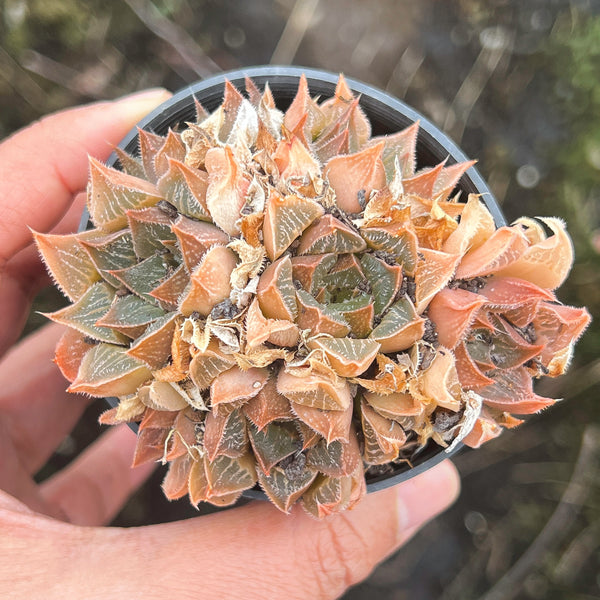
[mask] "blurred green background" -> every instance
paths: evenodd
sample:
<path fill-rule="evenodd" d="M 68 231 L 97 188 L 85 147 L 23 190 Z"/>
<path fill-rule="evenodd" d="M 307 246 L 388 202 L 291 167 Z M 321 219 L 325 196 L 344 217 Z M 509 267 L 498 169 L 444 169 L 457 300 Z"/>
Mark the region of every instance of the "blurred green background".
<path fill-rule="evenodd" d="M 174 90 L 209 74 L 238 67 L 270 63 L 303 65 L 337 71 L 380 87 L 407 101 L 453 137 L 469 156 L 479 158 L 479 167 L 510 220 L 522 215 L 558 215 L 567 220 L 578 258 L 569 282 L 558 294 L 565 303 L 587 306 L 593 315 L 600 315 L 600 2 L 592 0 L 419 0 L 255 0 L 248 2 L 193 0 L 116 0 L 112 2 L 64 0 L 0 0 L 0 138 L 46 113 L 83 102 L 115 97 L 150 86 L 165 86 Z M 600 323 L 596 320 L 579 344 L 569 375 L 539 384 L 537 393 L 565 398 L 563 402 L 475 452 L 464 452 L 455 459 L 463 477 L 463 492 L 457 504 L 373 573 L 369 580 L 348 592 L 345 599 L 420 600 L 506 600 L 513 598 L 586 600 L 600 597 Z M 133 526 L 193 515 L 185 500 L 170 504 L 161 498 L 160 472 L 133 497 L 114 523 Z M 100 433 L 95 419 L 104 407 L 99 401 L 90 408 L 76 430 L 64 442 L 40 477 L 67 463 Z M 52 309 L 59 300 L 51 290 L 37 298 L 35 310 Z M 44 320 L 33 312 L 28 331 Z"/>

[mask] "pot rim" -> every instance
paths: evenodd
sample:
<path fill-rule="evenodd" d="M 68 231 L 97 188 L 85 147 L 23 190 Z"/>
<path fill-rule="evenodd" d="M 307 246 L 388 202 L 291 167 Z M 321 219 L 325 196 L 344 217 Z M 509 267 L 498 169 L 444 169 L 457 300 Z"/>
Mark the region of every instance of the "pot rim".
<path fill-rule="evenodd" d="M 194 97 L 206 106 L 206 99 L 219 102 L 214 107 L 208 106 L 209 110 L 214 110 L 221 101 L 224 82 L 228 80 L 239 89 L 247 76 L 260 86 L 268 81 L 277 102 L 277 86 L 287 87 L 295 93 L 297 82 L 302 74 L 306 76 L 309 90 L 328 88 L 327 93 L 332 94 L 338 79 L 338 74 L 324 70 L 294 66 L 272 66 L 268 65 L 243 68 L 222 72 L 184 87 L 138 122 L 120 142 L 117 147 L 131 153 L 137 153 L 138 128 L 158 133 L 166 133 L 166 129 L 189 119 L 194 110 Z M 378 118 L 395 121 L 395 132 L 419 120 L 419 132 L 417 142 L 417 156 L 421 145 L 421 150 L 430 152 L 438 162 L 447 158 L 449 164 L 468 161 L 468 157 L 446 134 L 415 109 L 381 89 L 346 76 L 346 81 L 351 90 L 360 96 L 360 104 L 371 121 L 374 115 Z M 415 460 L 414 465 L 386 474 L 373 477 L 366 484 L 368 493 L 391 487 L 414 477 L 454 455 L 465 447 L 459 442 L 450 452 L 430 441 Z M 467 193 L 478 193 L 493 217 L 497 228 L 506 225 L 505 217 L 487 184 L 476 168 L 472 165 L 462 177 L 459 186 Z M 263 490 L 254 488 L 243 492 L 244 498 L 267 500 Z M 87 229 L 89 222 L 89 213 L 85 207 L 78 231 Z M 109 157 L 106 164 L 113 168 L 118 162 L 118 157 L 114 151 Z M 114 408 L 118 403 L 117 398 L 105 398 L 109 405 Z M 133 431 L 137 433 L 137 424 L 128 424 Z"/>

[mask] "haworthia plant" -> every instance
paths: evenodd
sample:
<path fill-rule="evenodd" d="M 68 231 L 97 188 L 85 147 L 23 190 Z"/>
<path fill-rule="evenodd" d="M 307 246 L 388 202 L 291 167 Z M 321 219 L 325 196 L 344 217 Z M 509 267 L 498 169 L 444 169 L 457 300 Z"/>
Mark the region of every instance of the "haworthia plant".
<path fill-rule="evenodd" d="M 73 304 L 48 317 L 69 327 L 58 347 L 56 361 L 75 392 L 120 398 L 120 405 L 101 416 L 102 423 L 139 422 L 134 464 L 154 460 L 171 464 L 162 488 L 170 500 L 188 495 L 193 503 L 233 504 L 244 490 L 259 485 L 278 509 L 287 512 L 298 502 L 317 518 L 352 507 L 364 495 L 366 477 L 406 466 L 427 443 L 449 448 L 461 441 L 474 448 L 522 422 L 513 415 L 529 414 L 554 403 L 533 393 L 532 379 L 562 374 L 590 317 L 586 310 L 562 305 L 553 293 L 566 277 L 573 261 L 571 241 L 559 219 L 519 219 L 513 226 L 497 228 L 478 196 L 460 197 L 459 181 L 472 163 L 416 167 L 417 124 L 389 136 L 371 137 L 371 124 L 341 75 L 333 98 L 313 100 L 303 76 L 295 99 L 284 113 L 277 108 L 268 84 L 262 92 L 248 80 L 245 95 L 227 82 L 222 105 L 209 116 L 198 104 L 198 121 L 164 137 L 140 130 L 138 157 L 118 151 L 121 171 L 91 160 L 87 202 L 94 228 L 83 233 L 61 236 L 34 234 L 51 276 Z"/>

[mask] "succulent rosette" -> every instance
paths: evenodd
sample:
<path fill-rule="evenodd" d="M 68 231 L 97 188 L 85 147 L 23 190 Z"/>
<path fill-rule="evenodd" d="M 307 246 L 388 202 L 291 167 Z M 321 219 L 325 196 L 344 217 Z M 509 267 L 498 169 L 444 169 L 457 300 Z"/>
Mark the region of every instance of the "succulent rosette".
<path fill-rule="evenodd" d="M 475 447 L 521 422 L 515 415 L 534 413 L 556 401 L 534 394 L 532 380 L 543 375 L 558 376 L 566 369 L 575 342 L 590 321 L 586 310 L 562 305 L 552 293 L 566 278 L 573 260 L 572 245 L 560 219 L 520 219 L 511 226 L 497 228 L 486 207 L 475 194 L 463 199 L 455 187 L 472 162 L 417 169 L 415 153 L 419 124 L 394 134 L 375 138 L 360 104 L 341 75 L 334 96 L 321 102 L 311 99 L 305 78 L 301 78 L 295 99 L 284 113 L 278 109 L 267 84 L 262 92 L 248 79 L 245 96 L 227 82 L 222 105 L 210 115 L 197 103 L 197 121 L 163 137 L 139 130 L 139 157 L 117 150 L 121 171 L 90 159 L 88 209 L 94 228 L 67 236 L 34 234 L 52 277 L 73 304 L 47 316 L 69 327 L 57 348 L 56 361 L 74 392 L 119 397 L 119 404 L 101 417 L 102 423 L 139 422 L 134 464 L 157 460 L 170 463 L 162 488 L 170 500 L 188 495 L 195 506 L 202 500 L 226 506 L 258 483 L 277 508 L 288 512 L 297 500 L 311 514 L 319 517 L 351 507 L 365 494 L 365 475 L 407 463 L 430 442 L 450 449 L 461 441 Z"/>

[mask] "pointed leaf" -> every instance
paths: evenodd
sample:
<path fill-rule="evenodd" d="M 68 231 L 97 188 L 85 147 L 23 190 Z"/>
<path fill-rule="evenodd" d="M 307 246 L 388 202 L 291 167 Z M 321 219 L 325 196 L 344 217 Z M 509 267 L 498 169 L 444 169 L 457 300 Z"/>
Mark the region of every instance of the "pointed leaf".
<path fill-rule="evenodd" d="M 417 263 L 417 252 L 418 242 L 417 237 L 414 232 L 406 229 L 393 226 L 381 226 L 377 227 L 366 227 L 361 229 L 361 235 L 367 243 L 369 247 L 376 251 L 380 251 L 395 258 L 397 263 L 403 267 L 404 272 L 408 275 L 414 275 L 415 270 Z"/>
<path fill-rule="evenodd" d="M 246 177 L 242 168 L 238 165 L 230 147 L 226 146 L 225 148 L 213 148 L 207 152 L 205 162 L 209 177 L 209 183 L 206 198 L 206 204 L 213 221 L 222 229 L 230 235 L 236 235 L 240 233 L 238 222 L 241 215 L 241 210 L 245 203 L 245 197 L 250 182 Z"/>
<path fill-rule="evenodd" d="M 119 280 L 125 287 L 136 295 L 152 303 L 157 302 L 150 294 L 156 285 L 156 282 L 164 279 L 170 272 L 171 265 L 169 263 L 167 257 L 155 254 L 130 267 L 123 269 L 115 270 L 111 270 L 110 274 Z"/>
<path fill-rule="evenodd" d="M 374 329 L 369 337 L 378 342 L 381 346 L 381 352 L 386 353 L 398 352 L 406 349 L 422 338 L 425 332 L 425 320 L 416 313 L 415 308 L 409 298 L 404 297 L 392 305 L 381 321 L 379 325 Z"/>
<path fill-rule="evenodd" d="M 208 185 L 208 174 L 200 169 L 192 169 L 182 162 L 173 158 L 168 158 L 168 169 L 158 181 L 157 186 L 162 196 L 182 214 L 189 217 L 204 220 L 211 219 L 206 205 L 206 197 Z"/>
<path fill-rule="evenodd" d="M 129 210 L 126 212 L 129 228 L 132 234 L 134 250 L 138 258 L 148 258 L 158 251 L 161 252 L 165 250 L 162 240 L 176 239 L 174 235 L 171 231 L 170 219 L 159 207 L 151 207 L 139 210 Z"/>
<path fill-rule="evenodd" d="M 402 268 L 398 265 L 390 265 L 370 254 L 365 253 L 361 257 L 360 261 L 364 272 L 373 292 L 374 306 L 374 314 L 378 316 L 383 313 L 393 301 L 400 289 L 402 282 Z"/>
<path fill-rule="evenodd" d="M 330 309 L 335 311 L 340 314 L 349 325 L 353 334 L 359 338 L 364 338 L 368 336 L 373 329 L 374 317 L 375 316 L 374 305 L 372 297 L 366 294 L 361 295 L 340 303 L 332 303 L 328 305 Z"/>
<path fill-rule="evenodd" d="M 135 343 L 131 346 L 127 352 L 128 355 L 143 361 L 152 369 L 158 369 L 164 366 L 168 360 L 171 353 L 171 344 L 173 337 L 176 324 L 177 314 L 175 311 L 157 319 L 151 324 L 148 327 L 142 336 L 136 339 Z"/>
<path fill-rule="evenodd" d="M 509 371 L 500 370 L 493 373 L 494 383 L 477 391 L 483 399 L 485 405 L 501 411 L 506 411 L 517 414 L 531 414 L 539 411 L 555 403 L 556 400 L 539 396 L 533 392 L 531 376 L 523 366 Z"/>
<path fill-rule="evenodd" d="M 278 392 L 275 378 L 271 378 L 259 392 L 255 397 L 251 399 L 242 406 L 242 410 L 247 419 L 251 421 L 257 428 L 259 432 L 267 425 L 275 421 L 294 420 L 295 417 L 290 408 L 290 404 L 286 397 Z"/>
<path fill-rule="evenodd" d="M 352 478 L 348 476 L 339 478 L 319 475 L 308 491 L 303 494 L 301 502 L 303 507 L 308 513 L 317 518 L 323 518 L 332 514 L 340 512 L 347 508 L 350 501 L 352 490 Z"/>
<path fill-rule="evenodd" d="M 149 182 L 105 166 L 95 159 L 90 157 L 90 182 L 88 188 L 88 198 L 87 203 L 91 218 L 95 225 L 99 228 L 106 231 L 115 231 L 128 225 L 125 213 L 129 209 L 136 209 L 156 204 L 160 199 L 160 193 L 156 187 Z"/>
<path fill-rule="evenodd" d="M 452 278 L 461 257 L 430 249 L 420 248 L 420 255 L 415 274 L 415 280 L 416 290 L 415 294 L 416 302 L 415 302 L 417 313 L 421 315 L 434 296 L 447 285 Z"/>
<path fill-rule="evenodd" d="M 212 408 L 222 404 L 227 404 L 240 401 L 245 401 L 257 395 L 266 383 L 270 373 L 265 369 L 253 368 L 243 371 L 238 367 L 234 367 L 219 374 L 213 381 L 210 387 L 210 395 Z"/>
<path fill-rule="evenodd" d="M 337 338 L 322 337 L 320 338 L 314 338 L 308 342 L 308 347 L 312 349 L 321 349 L 338 375 L 345 377 L 356 377 L 366 371 L 375 358 L 380 348 L 380 344 L 371 339 Z"/>
<path fill-rule="evenodd" d="M 127 339 L 119 333 L 114 331 L 107 327 L 100 326 L 96 324 L 109 310 L 115 294 L 114 289 L 105 282 L 95 284 L 74 304 L 53 313 L 44 315 L 54 321 L 69 326 L 94 339 L 110 343 L 125 344 Z"/>
<path fill-rule="evenodd" d="M 322 283 L 324 278 L 336 262 L 338 256 L 330 252 L 330 254 L 326 254 L 299 256 L 295 256 L 291 258 L 293 280 L 300 282 L 305 291 L 313 294 Z"/>
<path fill-rule="evenodd" d="M 140 361 L 127 355 L 124 348 L 115 345 L 101 343 L 90 349 L 84 357 L 75 380 L 69 388 L 69 392 L 86 393 L 96 397 L 111 396 L 122 396 L 136 392 L 139 385 L 151 376 L 149 369 Z"/>
<path fill-rule="evenodd" d="M 292 265 L 289 257 L 287 256 L 278 260 L 267 267 L 261 276 L 258 284 L 257 295 L 260 305 L 262 311 L 267 318 L 294 321 L 298 313 L 298 309 L 296 301 L 296 291 L 292 279 Z"/>
<path fill-rule="evenodd" d="M 231 290 L 230 277 L 237 263 L 235 255 L 233 251 L 223 246 L 215 246 L 205 253 L 200 263 L 192 273 L 190 288 L 180 302 L 179 310 L 183 315 L 188 316 L 197 311 L 201 316 L 208 316 L 215 305 L 229 297 Z"/>
<path fill-rule="evenodd" d="M 158 180 L 169 170 L 169 159 L 174 159 L 179 161 L 183 161 L 185 157 L 185 147 L 181 140 L 180 136 L 171 129 L 170 128 L 168 134 L 163 144 L 156 154 L 154 160 L 154 170 Z"/>
<path fill-rule="evenodd" d="M 434 323 L 438 336 L 438 340 L 443 346 L 453 349 L 466 335 L 468 330 L 472 324 L 477 313 L 486 302 L 485 298 L 480 295 L 461 289 L 452 289 L 446 288 L 437 293 L 431 301 L 428 310 L 428 318 Z"/>
<path fill-rule="evenodd" d="M 85 335 L 74 329 L 68 328 L 64 333 L 58 343 L 55 352 L 55 357 L 54 361 L 61 371 L 64 377 L 70 382 L 74 381 L 84 356 L 87 352 L 95 344 L 87 340 Z"/>
<path fill-rule="evenodd" d="M 223 245 L 227 244 L 229 240 L 229 236 L 221 230 L 211 224 L 197 221 L 181 216 L 180 216 L 174 224 L 172 228 L 178 240 L 187 270 L 191 273 L 197 266 L 206 252 L 215 245 Z"/>
<path fill-rule="evenodd" d="M 350 328 L 341 314 L 316 301 L 312 296 L 303 290 L 298 290 L 297 294 L 299 313 L 298 311 L 297 323 L 300 328 L 310 330 L 312 335 L 323 333 L 338 337 L 342 337 L 346 335 L 350 332 Z"/>
<path fill-rule="evenodd" d="M 166 304 L 176 308 L 183 293 L 190 282 L 190 277 L 183 263 L 169 276 L 156 287 L 151 290 L 149 295 L 157 300 L 162 304 Z"/>
<path fill-rule="evenodd" d="M 421 374 L 421 386 L 423 394 L 434 401 L 438 405 L 453 411 L 458 411 L 461 407 L 461 388 L 458 378 L 453 354 L 449 350 L 439 347 L 437 352 L 430 366 Z"/>
<path fill-rule="evenodd" d="M 324 474 L 330 476 L 338 477 L 350 475 L 360 466 L 362 461 L 357 439 L 353 430 L 348 442 L 335 441 L 327 443 L 324 439 L 308 450 L 306 454 L 307 461 L 307 465 Z"/>
<path fill-rule="evenodd" d="M 294 195 L 283 196 L 272 190 L 266 201 L 264 224 L 263 228 L 264 244 L 267 254 L 272 261 L 280 257 L 311 223 L 324 214 L 322 206 L 315 201 Z"/>
<path fill-rule="evenodd" d="M 531 282 L 550 290 L 555 289 L 564 283 L 573 263 L 574 257 L 573 244 L 566 230 L 564 222 L 556 218 L 546 218 L 540 220 L 554 233 L 549 237 L 531 246 L 514 262 L 505 267 L 500 273 L 502 275 L 520 278 Z"/>
<path fill-rule="evenodd" d="M 409 393 L 398 392 L 385 395 L 369 392 L 365 392 L 364 397 L 367 403 L 379 414 L 387 419 L 396 420 L 400 420 L 404 417 L 417 416 L 422 415 L 426 407 Z"/>
<path fill-rule="evenodd" d="M 126 268 L 137 263 L 137 258 L 133 246 L 133 240 L 129 231 L 121 231 L 91 240 L 87 239 L 80 239 L 81 244 L 89 256 L 91 260 L 106 281 L 118 288 L 122 283 L 114 276 L 110 275 L 110 271 Z"/>
<path fill-rule="evenodd" d="M 342 254 L 363 251 L 366 247 L 365 241 L 361 237 L 358 232 L 338 219 L 329 214 L 326 214 L 315 222 L 302 234 L 297 251 L 298 255 L 307 254 L 320 254 L 329 253 Z"/>
<path fill-rule="evenodd" d="M 188 492 L 188 482 L 193 461 L 189 453 L 176 458 L 169 463 L 169 469 L 163 481 L 161 486 L 166 497 L 170 500 L 175 500 L 185 496 Z"/>
<path fill-rule="evenodd" d="M 39 252 L 43 259 L 50 274 L 63 293 L 72 301 L 79 299 L 92 285 L 102 278 L 92 261 L 78 241 L 88 234 L 57 235 L 45 234 L 32 231 L 33 236 Z"/>
<path fill-rule="evenodd" d="M 353 402 L 349 386 L 345 380 L 333 381 L 326 376 L 314 373 L 305 374 L 301 371 L 295 370 L 281 370 L 278 375 L 277 384 L 277 390 L 294 403 L 326 410 L 345 410 Z M 302 377 L 291 373 L 303 373 Z"/>
<path fill-rule="evenodd" d="M 271 470 L 269 475 L 265 475 L 261 470 L 257 470 L 258 478 L 260 485 L 268 497 L 275 506 L 282 511 L 288 513 L 292 507 L 312 483 L 318 474 L 314 471 L 306 469 L 299 475 L 292 478 L 288 477 L 283 469 L 276 467 Z"/>
<path fill-rule="evenodd" d="M 372 191 L 382 189 L 386 184 L 385 170 L 382 160 L 382 154 L 384 147 L 384 143 L 380 143 L 353 154 L 335 157 L 329 160 L 324 170 L 324 175 L 335 192 L 336 205 L 347 213 L 361 213 Z"/>
<path fill-rule="evenodd" d="M 272 468 L 283 459 L 297 452 L 299 452 L 302 446 L 299 434 L 293 423 L 281 422 L 274 422 L 259 430 L 252 425 L 248 428 L 251 444 L 256 458 L 260 467 L 265 474 L 269 475 Z"/>
<path fill-rule="evenodd" d="M 240 410 L 236 409 L 226 415 L 222 415 L 217 416 L 213 410 L 208 413 L 205 421 L 204 446 L 210 461 L 214 461 L 217 456 L 227 456 L 233 458 L 240 457 L 246 452 L 248 441 L 248 436 L 246 428 L 246 421 Z"/>
<path fill-rule="evenodd" d="M 491 237 L 479 247 L 466 253 L 456 271 L 456 278 L 467 279 L 496 273 L 503 269 L 520 258 L 528 248 L 528 240 L 520 229 L 511 227 L 501 227 L 494 232 Z"/>
<path fill-rule="evenodd" d="M 128 336 L 131 329 L 144 331 L 145 327 L 166 313 L 157 306 L 147 303 L 139 297 L 132 295 L 127 295 L 122 297 L 116 296 L 110 308 L 102 318 L 98 320 L 98 325 L 122 331 Z"/>
<path fill-rule="evenodd" d="M 148 131 L 138 128 L 138 139 L 142 164 L 144 169 L 145 179 L 153 183 L 157 183 L 158 177 L 155 167 L 155 159 L 158 152 L 164 144 L 165 138 Z"/>
<path fill-rule="evenodd" d="M 343 410 L 324 410 L 296 402 L 292 402 L 290 407 L 299 420 L 325 439 L 328 444 L 336 440 L 348 442 L 349 438 L 352 418 L 352 406 L 350 403 L 347 408 Z"/>

